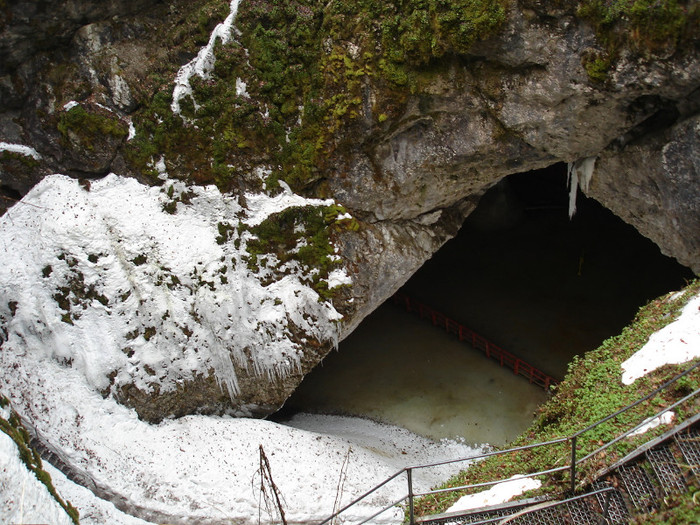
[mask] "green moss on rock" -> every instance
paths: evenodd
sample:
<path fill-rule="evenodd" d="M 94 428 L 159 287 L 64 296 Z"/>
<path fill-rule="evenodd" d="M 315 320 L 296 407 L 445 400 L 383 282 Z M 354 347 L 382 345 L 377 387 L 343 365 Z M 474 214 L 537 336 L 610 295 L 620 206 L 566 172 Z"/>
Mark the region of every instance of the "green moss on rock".
<path fill-rule="evenodd" d="M 78 143 L 90 151 L 94 150 L 96 141 L 103 137 L 111 137 L 118 140 L 125 138 L 129 132 L 127 126 L 117 118 L 94 112 L 89 112 L 80 105 L 76 105 L 69 110 L 61 113 L 58 121 L 57 128 L 63 138 L 65 144 Z"/>
<path fill-rule="evenodd" d="M 215 47 L 216 62 L 211 79 L 192 78 L 194 104 L 189 98 L 182 104 L 185 121 L 170 112 L 170 84 L 166 86 L 136 118 L 137 137 L 130 142 L 128 157 L 136 169 L 156 175 L 151 167 L 164 154 L 169 174 L 202 183 L 214 182 L 224 191 L 232 189 L 252 166 L 271 165 L 277 179 L 285 180 L 295 191 L 312 193 L 328 167 L 327 163 L 349 137 L 348 129 L 362 117 L 377 125 L 400 113 L 416 71 L 447 55 L 465 53 L 478 40 L 495 33 L 504 22 L 507 2 L 478 0 L 395 0 L 383 3 L 365 0 L 331 3 L 319 0 L 253 0 L 241 3 L 235 24 L 241 33 L 237 39 Z M 368 106 L 366 93 L 369 86 L 379 102 L 377 107 Z M 245 95 L 238 90 L 239 79 L 247 81 Z M 201 13 L 211 12 L 202 6 Z"/>
<path fill-rule="evenodd" d="M 334 293 L 326 287 L 330 271 L 340 266 L 332 241 L 334 234 L 344 230 L 356 230 L 360 225 L 353 219 L 339 218 L 347 212 L 342 206 L 332 205 L 330 206 L 295 206 L 278 213 L 273 214 L 260 224 L 248 229 L 255 237 L 247 242 L 247 250 L 250 255 L 248 266 L 253 271 L 259 270 L 261 264 L 266 265 L 270 255 L 274 255 L 280 265 L 292 261 L 297 261 L 312 276 L 310 284 L 323 299 L 331 299 Z M 222 225 L 220 231 L 227 232 L 226 226 Z"/>
<path fill-rule="evenodd" d="M 41 483 L 45 485 L 48 491 L 57 502 L 65 511 L 76 525 L 79 525 L 79 512 L 71 503 L 63 500 L 58 494 L 53 485 L 50 475 L 44 470 L 41 458 L 39 454 L 30 444 L 30 436 L 26 429 L 22 424 L 18 415 L 10 409 L 10 417 L 7 419 L 0 417 L 0 430 L 9 436 L 14 442 L 18 449 L 20 458 L 26 466 L 37 478 Z M 9 401 L 5 396 L 0 396 L 0 407 L 5 408 L 11 406 Z"/>
<path fill-rule="evenodd" d="M 607 78 L 607 72 L 613 65 L 623 48 L 629 49 L 645 57 L 650 58 L 660 54 L 669 55 L 682 48 L 687 40 L 696 37 L 700 18 L 700 8 L 696 2 L 688 0 L 582 0 L 579 5 L 577 15 L 591 22 L 608 57 L 599 57 L 587 62 L 585 66 L 591 79 L 599 81 Z"/>

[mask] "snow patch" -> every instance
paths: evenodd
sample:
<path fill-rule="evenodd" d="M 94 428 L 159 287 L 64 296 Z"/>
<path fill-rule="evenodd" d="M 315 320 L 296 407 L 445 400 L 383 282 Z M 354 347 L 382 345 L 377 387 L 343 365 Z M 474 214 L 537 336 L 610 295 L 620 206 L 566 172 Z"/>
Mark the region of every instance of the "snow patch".
<path fill-rule="evenodd" d="M 192 88 L 189 80 L 195 75 L 205 80 L 211 78 L 211 73 L 214 68 L 215 60 L 214 49 L 219 39 L 223 45 L 229 42 L 231 35 L 240 0 L 232 0 L 230 4 L 230 12 L 226 19 L 215 27 L 206 46 L 202 48 L 194 59 L 180 69 L 176 77 L 171 106 L 173 113 L 180 115 L 181 111 L 180 102 L 183 97 L 191 97 L 196 109 L 198 106 L 192 95 Z"/>
<path fill-rule="evenodd" d="M 691 360 L 700 357 L 700 293 L 687 303 L 678 319 L 652 335 L 644 346 L 622 364 L 622 382 L 627 385 L 631 384 L 637 379 L 667 364 L 680 364 Z"/>
<path fill-rule="evenodd" d="M 340 286 L 344 285 L 348 285 L 352 284 L 352 279 L 349 277 L 345 268 L 332 270 L 329 274 L 328 281 L 328 289 L 331 290 Z"/>
<path fill-rule="evenodd" d="M 238 78 L 236 80 L 236 93 L 238 96 L 242 96 L 246 98 L 249 98 L 249 94 L 247 92 L 247 85 L 242 79 Z"/>
<path fill-rule="evenodd" d="M 518 496 L 529 490 L 535 490 L 541 486 L 541 482 L 522 475 L 517 475 L 512 477 L 507 481 L 494 485 L 491 489 L 475 494 L 463 496 L 445 512 L 458 512 L 496 505 L 507 502 L 514 497 Z"/>
<path fill-rule="evenodd" d="M 27 146 L 18 144 L 14 144 L 5 142 L 0 142 L 0 152 L 5 151 L 31 157 L 37 160 L 41 160 L 41 156 L 34 148 Z"/>
<path fill-rule="evenodd" d="M 629 434 L 629 437 L 632 437 L 644 434 L 648 431 L 661 425 L 668 425 L 674 420 L 675 416 L 674 412 L 668 411 L 656 417 L 647 419 L 643 422 L 641 427 L 635 431 Z"/>

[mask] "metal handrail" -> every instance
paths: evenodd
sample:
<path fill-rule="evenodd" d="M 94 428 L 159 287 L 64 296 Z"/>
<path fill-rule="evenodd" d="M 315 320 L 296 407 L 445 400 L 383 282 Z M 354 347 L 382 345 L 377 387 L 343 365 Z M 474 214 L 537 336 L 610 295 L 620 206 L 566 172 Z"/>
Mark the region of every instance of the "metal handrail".
<path fill-rule="evenodd" d="M 474 522 L 470 522 L 470 525 L 485 525 L 502 521 L 514 518 L 517 514 L 518 517 L 540 510 L 545 506 L 548 508 L 552 508 L 583 499 L 588 498 L 602 494 L 606 494 L 606 499 L 603 511 L 603 518 L 607 520 L 609 513 L 609 500 L 612 492 L 616 490 L 615 487 L 606 487 L 597 490 L 562 500 L 542 503 L 542 506 L 537 506 L 531 509 L 523 509 L 509 516 L 497 516 Z"/>
<path fill-rule="evenodd" d="M 557 380 L 536 367 L 508 351 L 503 349 L 472 330 L 442 313 L 406 294 L 398 291 L 392 298 L 395 304 L 402 304 L 408 312 L 418 313 L 421 318 L 430 319 L 433 325 L 442 327 L 450 334 L 456 334 L 460 341 L 471 341 L 471 345 L 474 349 L 484 351 L 487 358 L 491 358 L 499 362 L 501 366 L 511 367 L 515 374 L 527 378 L 531 384 L 535 384 L 543 388 L 548 392 L 550 386 L 558 384 Z"/>
<path fill-rule="evenodd" d="M 576 467 L 615 443 L 625 438 L 646 424 L 648 420 L 653 419 L 700 394 L 700 388 L 696 390 L 644 420 L 636 426 L 613 439 L 599 448 L 580 459 L 576 458 L 577 441 L 584 434 L 604 423 L 622 414 L 657 395 L 671 385 L 700 367 L 700 361 L 691 367 L 675 376 L 645 396 L 579 431 L 569 436 L 543 442 L 502 450 L 489 452 L 475 456 L 407 467 L 403 468 L 338 511 L 317 525 L 325 525 L 339 516 L 344 512 L 404 473 L 407 473 L 408 492 L 404 497 L 361 522 L 363 524 L 392 507 L 408 499 L 409 503 L 409 520 L 411 525 L 415 524 L 414 513 L 414 497 L 424 496 L 484 487 L 499 484 L 507 479 L 502 479 L 474 484 L 433 490 L 422 493 L 414 493 L 412 479 L 414 470 L 423 469 L 466 461 L 475 461 L 483 459 L 566 442 L 570 442 L 571 461 L 569 465 L 554 468 L 540 472 L 528 473 L 527 476 L 542 476 L 557 472 L 570 471 L 570 485 L 571 493 L 575 493 L 576 483 Z"/>
<path fill-rule="evenodd" d="M 402 474 L 408 469 L 404 468 L 394 474 L 382 482 L 360 496 L 335 513 L 325 520 L 319 523 L 318 525 L 324 525 L 340 515 L 346 510 L 351 507 L 355 505 L 387 484 L 395 479 Z M 406 499 L 406 496 L 400 500 L 402 501 Z M 380 513 L 385 511 L 387 509 L 383 509 Z"/>

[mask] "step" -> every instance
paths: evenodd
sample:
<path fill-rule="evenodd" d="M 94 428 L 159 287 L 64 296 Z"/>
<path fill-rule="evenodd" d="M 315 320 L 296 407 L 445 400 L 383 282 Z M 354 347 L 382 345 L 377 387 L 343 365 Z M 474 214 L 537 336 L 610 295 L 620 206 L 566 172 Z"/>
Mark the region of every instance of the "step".
<path fill-rule="evenodd" d="M 654 471 L 663 491 L 666 496 L 679 492 L 683 492 L 687 489 L 682 472 L 675 457 L 667 443 L 647 451 L 646 456 Z"/>
<path fill-rule="evenodd" d="M 597 502 L 601 510 L 601 514 L 607 517 L 607 523 L 612 524 L 624 524 L 628 523 L 630 514 L 622 492 L 617 488 L 609 493 L 596 495 Z M 592 484 L 593 490 L 599 490 L 613 486 L 609 481 L 597 481 Z"/>
<path fill-rule="evenodd" d="M 574 523 L 578 525 L 599 525 L 600 521 L 600 514 L 596 498 L 592 496 L 591 497 L 566 503 L 566 508 L 572 521 L 566 523 Z"/>
<path fill-rule="evenodd" d="M 700 482 L 700 429 L 696 427 L 688 429 L 684 432 L 675 435 L 675 440 L 681 452 L 686 463 L 689 467 L 690 471 L 695 477 L 697 482 Z"/>
<path fill-rule="evenodd" d="M 658 496 L 653 484 L 647 473 L 639 462 L 621 466 L 617 471 L 619 476 L 623 483 L 625 491 L 636 509 L 641 512 L 646 513 L 659 507 Z"/>

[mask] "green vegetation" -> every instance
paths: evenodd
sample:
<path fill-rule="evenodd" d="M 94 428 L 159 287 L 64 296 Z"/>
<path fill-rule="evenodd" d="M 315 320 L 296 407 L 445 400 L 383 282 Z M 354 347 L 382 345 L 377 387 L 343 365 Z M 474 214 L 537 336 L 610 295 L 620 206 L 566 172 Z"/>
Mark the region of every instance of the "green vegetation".
<path fill-rule="evenodd" d="M 290 261 L 296 261 L 308 270 L 317 270 L 308 274 L 312 275 L 310 284 L 324 300 L 332 298 L 334 291 L 328 290 L 327 281 L 330 272 L 340 266 L 334 255 L 334 249 L 331 238 L 334 233 L 346 229 L 357 229 L 360 225 L 353 219 L 338 219 L 346 211 L 342 206 L 332 205 L 322 207 L 314 206 L 292 207 L 272 215 L 260 224 L 248 229 L 255 237 L 247 242 L 247 250 L 250 255 L 248 262 L 249 268 L 254 271 L 258 269 L 260 264 L 268 263 L 269 255 L 274 255 L 281 265 Z M 228 237 L 230 231 L 226 224 L 219 227 L 222 240 Z"/>
<path fill-rule="evenodd" d="M 664 367 L 628 385 L 622 385 L 620 365 L 646 343 L 650 335 L 672 322 L 688 300 L 700 293 L 700 281 L 696 281 L 687 287 L 682 298 L 674 298 L 670 294 L 654 301 L 641 309 L 633 322 L 620 335 L 608 339 L 597 349 L 571 362 L 566 379 L 559 385 L 553 398 L 540 408 L 531 427 L 507 448 L 513 448 L 568 437 L 641 398 L 693 363 Z M 569 464 L 571 452 L 569 442 L 501 456 L 494 456 L 476 464 L 447 482 L 443 487 L 453 487 L 506 479 L 514 475 L 540 471 Z M 582 458 L 665 406 L 700 387 L 700 376 L 697 372 L 682 379 L 673 387 L 633 409 L 579 436 L 576 457 Z M 600 468 L 623 457 L 639 445 L 666 430 L 661 426 L 636 438 L 622 440 L 580 466 L 576 477 L 580 480 L 590 480 Z M 418 515 L 442 512 L 465 492 L 452 492 L 421 498 L 416 505 Z M 537 494 L 566 492 L 570 485 L 568 470 L 542 479 L 544 484 Z M 696 407 L 689 413 L 681 408 L 675 412 L 679 421 L 697 412 Z"/>
<path fill-rule="evenodd" d="M 604 56 L 591 57 L 584 64 L 592 80 L 603 81 L 620 52 L 625 47 L 644 56 L 649 57 L 659 54 L 670 54 L 680 47 L 690 38 L 697 34 L 700 17 L 700 8 L 696 2 L 680 0 L 582 0 L 579 5 L 578 15 L 592 23 L 605 52 Z"/>
<path fill-rule="evenodd" d="M 2 165 L 6 162 L 10 162 L 15 161 L 20 164 L 26 167 L 31 169 L 36 168 L 40 165 L 40 162 L 32 156 L 5 150 L 5 151 L 0 152 L 0 165 Z"/>
<path fill-rule="evenodd" d="M 30 446 L 30 437 L 27 431 L 22 424 L 18 415 L 10 409 L 10 415 L 9 419 L 0 418 L 0 430 L 9 436 L 15 443 L 18 449 L 20 458 L 26 466 L 37 478 L 40 482 L 44 484 L 51 495 L 67 513 L 75 524 L 79 525 L 79 515 L 78 510 L 73 507 L 70 502 L 66 502 L 59 496 L 54 487 L 50 475 L 43 468 L 42 460 L 38 452 Z M 0 395 L 0 407 L 5 408 L 9 407 L 9 400 Z"/>
<path fill-rule="evenodd" d="M 170 175 L 191 179 L 199 183 L 215 182 L 222 190 L 231 190 L 252 166 L 265 164 L 276 167 L 271 180 L 284 179 L 294 190 L 315 193 L 329 157 L 342 148 L 343 134 L 362 117 L 375 127 L 399 112 L 419 72 L 447 56 L 465 53 L 477 41 L 496 32 L 505 19 L 506 0 L 397 0 L 381 3 L 365 0 L 331 3 L 318 0 L 251 0 L 241 4 L 236 25 L 243 32 L 239 40 L 215 47 L 216 65 L 211 79 L 192 78 L 193 98 L 181 101 L 183 116 L 196 127 L 171 114 L 170 107 L 172 86 L 168 82 L 137 118 L 137 137 L 130 143 L 129 159 L 137 168 L 155 175 L 150 164 L 164 153 Z M 248 96 L 237 89 L 237 79 L 246 79 Z M 373 86 L 374 105 L 367 99 L 367 87 Z"/>
<path fill-rule="evenodd" d="M 330 168 L 342 170 L 343 152 L 359 133 L 366 137 L 389 124 L 404 108 L 408 95 L 421 90 L 421 81 L 456 56 L 465 55 L 475 43 L 497 33 L 505 22 L 507 10 L 517 7 L 505 0 L 409 0 L 328 2 L 323 0 L 250 0 L 241 3 L 235 25 L 241 33 L 237 40 L 215 46 L 216 64 L 210 79 L 192 78 L 193 97 L 181 101 L 184 120 L 170 112 L 173 70 L 165 68 L 148 80 L 153 95 L 135 119 L 137 135 L 129 144 L 127 156 L 136 170 L 157 176 L 152 164 L 164 155 L 170 175 L 202 184 L 215 183 L 224 191 L 255 184 L 246 176 L 254 166 L 267 165 L 274 169 L 270 180 L 285 180 L 294 191 L 321 196 L 324 191 L 323 178 Z M 624 47 L 648 57 L 675 50 L 698 31 L 698 4 L 689 0 L 580 0 L 577 13 L 595 27 L 602 49 L 583 58 L 591 80 L 604 83 Z M 208 41 L 211 29 L 227 15 L 228 1 L 208 0 L 193 6 L 191 15 L 165 38 L 183 53 L 193 53 Z M 247 84 L 245 93 L 240 90 L 240 78 Z"/>
<path fill-rule="evenodd" d="M 63 138 L 65 145 L 69 145 L 77 140 L 82 146 L 91 151 L 95 148 L 95 140 L 100 140 L 100 137 L 109 136 L 120 140 L 126 137 L 128 133 L 127 126 L 116 117 L 112 117 L 99 113 L 86 111 L 81 105 L 77 105 L 69 110 L 61 113 L 58 121 L 57 128 Z"/>
<path fill-rule="evenodd" d="M 690 487 L 688 491 L 684 493 L 671 495 L 664 498 L 662 505 L 660 509 L 651 514 L 633 517 L 630 522 L 631 525 L 655 525 L 694 524 L 699 523 L 700 517 L 698 507 L 698 503 L 700 500 L 700 490 L 696 487 Z"/>

